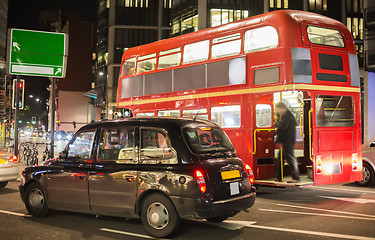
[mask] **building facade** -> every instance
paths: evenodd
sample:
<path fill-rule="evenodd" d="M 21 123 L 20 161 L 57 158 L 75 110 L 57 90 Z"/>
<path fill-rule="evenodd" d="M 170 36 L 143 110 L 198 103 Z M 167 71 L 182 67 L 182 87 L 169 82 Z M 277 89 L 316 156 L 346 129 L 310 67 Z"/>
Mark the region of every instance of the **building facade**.
<path fill-rule="evenodd" d="M 97 96 L 95 103 L 96 107 L 102 108 L 102 118 L 106 118 L 110 119 L 121 115 L 121 111 L 116 109 L 116 97 L 118 76 L 120 71 L 121 59 L 123 52 L 129 48 L 140 45 L 152 42 L 169 37 L 171 32 L 170 19 L 170 10 L 172 6 L 172 0 L 97 0 L 97 27 L 95 35 L 96 49 L 96 61 L 95 89 Z"/>
<path fill-rule="evenodd" d="M 212 27 L 224 24 L 263 13 L 276 10 L 285 9 L 290 9 L 308 11 L 327 16 L 342 22 L 347 26 L 352 33 L 356 45 L 360 66 L 363 66 L 363 54 L 364 50 L 363 33 L 363 15 L 364 11 L 363 4 L 363 0 L 250 0 L 252 1 L 244 0 L 174 0 L 171 13 L 171 19 L 173 28 L 172 33 L 174 36 L 196 31 L 203 28 Z"/>
<path fill-rule="evenodd" d="M 8 117 L 9 111 L 7 101 L 7 94 L 6 87 L 7 83 L 6 64 L 6 56 L 7 34 L 7 26 L 8 4 L 8 0 L 0 0 L 0 120 L 6 120 Z"/>

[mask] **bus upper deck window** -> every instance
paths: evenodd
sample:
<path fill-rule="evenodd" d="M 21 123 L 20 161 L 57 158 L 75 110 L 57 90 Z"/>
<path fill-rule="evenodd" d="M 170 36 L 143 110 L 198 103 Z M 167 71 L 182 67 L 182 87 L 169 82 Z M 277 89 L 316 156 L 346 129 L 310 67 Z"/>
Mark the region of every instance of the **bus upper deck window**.
<path fill-rule="evenodd" d="M 308 26 L 307 29 L 308 37 L 310 42 L 314 44 L 324 45 L 328 46 L 339 47 L 345 47 L 345 43 L 343 37 L 339 31 L 335 29 L 313 26 Z"/>
<path fill-rule="evenodd" d="M 152 53 L 154 54 L 145 55 L 140 57 L 138 57 L 137 68 L 137 73 L 140 73 L 150 71 L 155 69 L 156 61 L 156 53 Z"/>
<path fill-rule="evenodd" d="M 171 67 L 179 65 L 181 60 L 181 55 L 180 48 L 177 48 L 168 50 L 164 51 L 161 51 L 159 54 L 159 59 L 158 68 L 161 69 L 169 67 Z"/>
<path fill-rule="evenodd" d="M 240 33 L 236 33 L 238 34 L 234 34 L 227 36 L 213 39 L 212 44 L 212 50 L 211 57 L 214 58 L 224 57 L 227 56 L 239 54 L 241 51 L 241 44 Z"/>
<path fill-rule="evenodd" d="M 132 75 L 134 73 L 135 69 L 135 65 L 136 59 L 134 58 L 129 58 L 131 59 L 126 59 L 123 64 L 121 73 L 121 77 L 128 76 L 128 75 Z"/>
<path fill-rule="evenodd" d="M 209 40 L 204 40 L 206 41 L 202 41 L 190 44 L 184 46 L 183 61 L 184 64 L 194 62 L 203 61 L 208 59 L 209 47 Z"/>
<path fill-rule="evenodd" d="M 264 26 L 266 27 L 262 27 L 246 31 L 245 34 L 244 48 L 245 52 L 250 52 L 266 50 L 268 49 L 275 48 L 278 46 L 278 34 L 275 28 L 270 26 Z"/>

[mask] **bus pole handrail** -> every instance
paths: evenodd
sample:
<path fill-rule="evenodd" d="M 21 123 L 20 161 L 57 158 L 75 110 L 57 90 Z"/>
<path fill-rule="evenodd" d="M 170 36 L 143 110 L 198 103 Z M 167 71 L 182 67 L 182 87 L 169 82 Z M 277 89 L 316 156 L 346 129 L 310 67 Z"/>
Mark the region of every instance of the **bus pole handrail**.
<path fill-rule="evenodd" d="M 255 155 L 257 151 L 256 148 L 257 150 L 256 145 L 257 145 L 256 142 L 257 142 L 256 140 L 257 132 L 263 131 L 267 131 L 269 132 L 277 130 L 275 128 L 271 128 L 269 129 L 255 129 L 254 132 L 254 143 L 253 150 L 252 154 Z"/>
<path fill-rule="evenodd" d="M 312 123 L 312 122 L 311 116 L 313 111 L 312 107 L 309 111 L 309 156 L 311 161 L 313 162 L 312 149 Z"/>
<path fill-rule="evenodd" d="M 302 108 L 304 105 L 304 103 L 301 103 L 300 106 L 300 134 L 303 138 L 304 140 L 305 136 L 305 135 L 302 131 Z"/>

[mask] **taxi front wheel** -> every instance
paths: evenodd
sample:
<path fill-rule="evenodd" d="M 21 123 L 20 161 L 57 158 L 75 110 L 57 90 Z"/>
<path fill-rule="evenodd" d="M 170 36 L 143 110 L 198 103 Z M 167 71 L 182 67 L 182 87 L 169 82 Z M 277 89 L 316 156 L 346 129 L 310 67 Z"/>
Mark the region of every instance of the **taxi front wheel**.
<path fill-rule="evenodd" d="M 48 215 L 49 211 L 46 200 L 46 196 L 41 186 L 38 182 L 34 182 L 29 185 L 28 185 L 25 192 L 25 204 L 28 211 L 32 216 L 37 217 L 44 217 Z"/>
<path fill-rule="evenodd" d="M 172 235 L 177 232 L 180 226 L 181 221 L 179 215 L 174 206 L 172 202 L 165 195 L 155 193 L 148 196 L 144 200 L 141 207 L 141 220 L 144 227 L 147 232 L 151 235 L 158 238 L 165 237 Z"/>

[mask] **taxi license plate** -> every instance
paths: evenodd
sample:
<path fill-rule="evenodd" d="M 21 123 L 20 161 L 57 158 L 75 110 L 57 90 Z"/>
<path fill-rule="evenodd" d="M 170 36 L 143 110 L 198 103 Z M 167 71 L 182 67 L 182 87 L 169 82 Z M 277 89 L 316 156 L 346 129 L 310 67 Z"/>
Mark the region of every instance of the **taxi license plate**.
<path fill-rule="evenodd" d="M 6 162 L 6 160 L 4 159 L 0 159 L 0 165 L 3 164 L 7 163 Z"/>
<path fill-rule="evenodd" d="M 221 173 L 222 180 L 226 180 L 231 179 L 240 178 L 240 174 L 239 170 L 234 170 L 230 171 L 226 171 L 222 172 Z"/>

